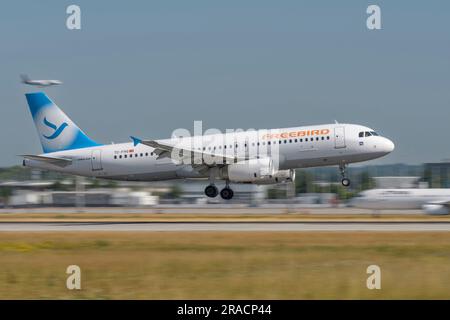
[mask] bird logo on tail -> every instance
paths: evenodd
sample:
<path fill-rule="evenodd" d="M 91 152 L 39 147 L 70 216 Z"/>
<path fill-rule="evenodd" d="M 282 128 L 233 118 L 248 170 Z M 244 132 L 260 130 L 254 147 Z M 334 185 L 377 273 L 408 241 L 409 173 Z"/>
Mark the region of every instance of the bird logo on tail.
<path fill-rule="evenodd" d="M 64 122 L 58 127 L 54 124 L 47 120 L 45 116 L 43 122 L 47 127 L 49 127 L 55 130 L 50 136 L 47 136 L 43 134 L 44 137 L 49 140 L 52 140 L 58 137 L 68 125 L 66 122 Z"/>

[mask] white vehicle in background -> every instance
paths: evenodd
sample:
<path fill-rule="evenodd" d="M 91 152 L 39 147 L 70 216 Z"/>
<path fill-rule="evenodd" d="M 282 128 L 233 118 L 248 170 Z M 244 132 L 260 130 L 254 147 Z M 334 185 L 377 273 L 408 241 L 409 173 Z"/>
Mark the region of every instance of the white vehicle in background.
<path fill-rule="evenodd" d="M 391 210 L 422 209 L 426 214 L 445 215 L 450 214 L 450 189 L 434 188 L 426 188 L 422 189 L 419 188 L 415 189 L 374 189 L 364 191 L 350 201 L 350 205 L 358 208 L 378 210 Z"/>

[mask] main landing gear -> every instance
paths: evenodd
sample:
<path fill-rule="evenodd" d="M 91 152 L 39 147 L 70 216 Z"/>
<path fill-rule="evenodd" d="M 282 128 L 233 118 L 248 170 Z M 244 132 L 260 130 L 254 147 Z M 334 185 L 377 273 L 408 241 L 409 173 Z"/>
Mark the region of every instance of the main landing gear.
<path fill-rule="evenodd" d="M 344 187 L 349 187 L 350 185 L 350 178 L 349 180 L 346 176 L 346 165 L 344 163 L 339 166 L 339 167 L 342 177 L 342 178 L 341 182 Z"/>
<path fill-rule="evenodd" d="M 213 184 L 211 184 L 207 186 L 204 191 L 206 196 L 213 198 L 217 196 L 219 192 L 217 187 Z"/>
<path fill-rule="evenodd" d="M 234 193 L 232 189 L 229 187 L 229 183 L 230 182 L 226 181 L 226 186 L 222 189 L 220 193 L 221 197 L 225 200 L 229 200 L 233 198 Z"/>
<path fill-rule="evenodd" d="M 234 194 L 233 190 L 229 187 L 228 182 L 225 187 L 220 191 L 220 196 L 225 200 L 229 200 L 233 198 Z M 212 198 L 216 197 L 219 193 L 218 188 L 213 184 L 209 184 L 205 189 L 205 195 L 211 198 Z"/>

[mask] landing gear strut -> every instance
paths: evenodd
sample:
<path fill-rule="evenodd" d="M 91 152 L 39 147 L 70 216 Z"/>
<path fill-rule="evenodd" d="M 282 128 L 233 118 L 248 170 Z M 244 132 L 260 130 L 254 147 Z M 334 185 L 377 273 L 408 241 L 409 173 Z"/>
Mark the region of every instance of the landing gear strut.
<path fill-rule="evenodd" d="M 346 166 L 343 162 L 339 167 L 342 177 L 342 178 L 341 182 L 344 187 L 346 187 L 350 186 L 350 178 L 349 180 L 346 176 Z"/>
<path fill-rule="evenodd" d="M 213 184 L 211 184 L 207 186 L 204 191 L 206 196 L 213 198 L 217 196 L 219 192 L 217 187 Z"/>
<path fill-rule="evenodd" d="M 233 198 L 234 193 L 232 189 L 229 187 L 229 183 L 227 180 L 226 185 L 223 189 L 222 189 L 220 193 L 221 197 L 225 200 L 229 200 Z"/>

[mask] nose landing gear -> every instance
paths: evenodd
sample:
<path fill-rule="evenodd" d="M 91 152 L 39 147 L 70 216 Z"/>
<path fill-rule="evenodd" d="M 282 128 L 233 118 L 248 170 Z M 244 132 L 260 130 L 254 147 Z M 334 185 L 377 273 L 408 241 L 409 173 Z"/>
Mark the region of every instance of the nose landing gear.
<path fill-rule="evenodd" d="M 347 178 L 343 178 L 341 181 L 341 182 L 344 187 L 348 187 L 350 184 L 350 180 Z"/>
<path fill-rule="evenodd" d="M 342 177 L 342 178 L 341 182 L 344 187 L 346 187 L 350 186 L 350 178 L 349 180 L 346 176 L 346 164 L 344 163 L 342 163 L 339 167 Z"/>

